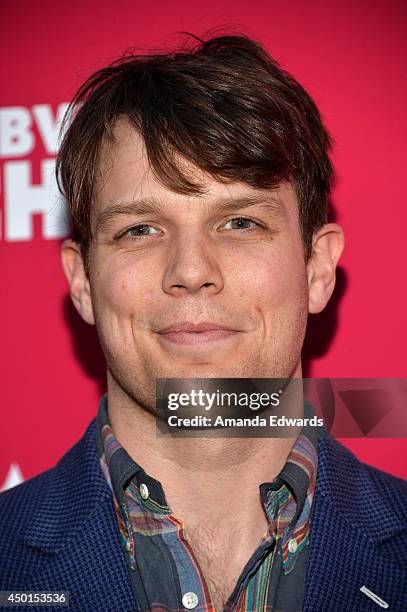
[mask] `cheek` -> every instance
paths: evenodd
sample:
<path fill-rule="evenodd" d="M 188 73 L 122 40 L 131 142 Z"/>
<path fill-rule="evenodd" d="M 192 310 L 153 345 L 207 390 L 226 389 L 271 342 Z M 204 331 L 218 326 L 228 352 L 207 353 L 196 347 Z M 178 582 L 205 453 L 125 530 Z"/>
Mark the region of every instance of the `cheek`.
<path fill-rule="evenodd" d="M 154 297 L 154 283 L 152 271 L 138 265 L 134 261 L 134 257 L 111 258 L 109 262 L 105 261 L 99 266 L 92 289 L 92 296 L 99 335 L 103 337 L 105 343 L 118 350 L 130 341 L 135 328 L 143 329 L 148 326 L 148 318 L 151 314 Z"/>
<path fill-rule="evenodd" d="M 147 315 L 154 300 L 154 287 L 153 270 L 147 266 L 134 263 L 134 258 L 128 256 L 114 259 L 99 267 L 94 288 L 94 294 L 96 310 L 102 319 L 114 318 L 116 325 L 129 319 L 137 313 L 137 321 L 143 326 L 143 313 Z"/>
<path fill-rule="evenodd" d="M 241 298 L 246 299 L 253 296 L 262 312 L 268 311 L 270 316 L 279 309 L 297 310 L 304 307 L 304 302 L 307 291 L 306 265 L 301 257 L 295 257 L 287 251 L 282 253 L 265 253 L 247 258 L 244 265 L 240 265 L 239 277 L 238 281 L 240 286 L 239 293 Z"/>

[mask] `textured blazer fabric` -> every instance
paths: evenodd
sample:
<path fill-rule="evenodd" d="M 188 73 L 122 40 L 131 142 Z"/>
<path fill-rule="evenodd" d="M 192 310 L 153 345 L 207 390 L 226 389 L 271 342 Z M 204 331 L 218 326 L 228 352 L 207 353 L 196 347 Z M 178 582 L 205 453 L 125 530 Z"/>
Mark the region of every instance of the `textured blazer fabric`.
<path fill-rule="evenodd" d="M 114 511 L 112 493 L 102 472 L 96 446 L 96 427 L 93 419 L 82 439 L 64 455 L 56 467 L 0 495 L 0 590 L 51 591 L 69 591 L 69 612 L 133 612 L 143 607 L 135 600 Z M 316 486 L 311 515 L 312 524 L 303 612 L 377 612 L 388 607 L 389 612 L 407 612 L 407 482 L 361 462 L 337 440 L 329 436 L 318 440 L 318 465 Z M 65 608 L 49 606 L 34 609 L 61 610 Z M 26 606 L 9 609 L 28 610 Z"/>

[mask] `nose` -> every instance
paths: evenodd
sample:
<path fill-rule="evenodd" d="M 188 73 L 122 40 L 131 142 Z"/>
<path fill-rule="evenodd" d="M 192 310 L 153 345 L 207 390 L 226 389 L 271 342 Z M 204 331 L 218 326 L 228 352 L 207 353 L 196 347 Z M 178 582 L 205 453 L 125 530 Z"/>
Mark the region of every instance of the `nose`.
<path fill-rule="evenodd" d="M 204 292 L 206 296 L 218 294 L 224 288 L 224 281 L 220 266 L 219 256 L 216 251 L 216 247 L 211 241 L 200 234 L 194 232 L 193 234 L 184 231 L 169 254 L 167 252 L 167 259 L 163 279 L 163 289 L 165 293 L 175 296 L 179 296 Z"/>

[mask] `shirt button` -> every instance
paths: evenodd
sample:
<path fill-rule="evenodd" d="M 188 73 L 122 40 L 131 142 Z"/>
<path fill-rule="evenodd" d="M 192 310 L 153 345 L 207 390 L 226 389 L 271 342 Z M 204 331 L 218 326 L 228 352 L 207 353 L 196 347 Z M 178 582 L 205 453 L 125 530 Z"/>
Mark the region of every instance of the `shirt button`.
<path fill-rule="evenodd" d="M 182 598 L 182 602 L 183 606 L 187 609 L 193 609 L 197 606 L 198 602 L 198 598 L 196 594 L 193 592 L 188 592 L 184 594 Z"/>
<path fill-rule="evenodd" d="M 288 548 L 291 553 L 295 553 L 298 547 L 297 543 L 295 539 L 291 539 L 288 544 Z"/>
<path fill-rule="evenodd" d="M 140 493 L 141 497 L 145 500 L 149 497 L 149 492 L 148 488 L 146 484 L 142 483 L 139 488 Z"/>

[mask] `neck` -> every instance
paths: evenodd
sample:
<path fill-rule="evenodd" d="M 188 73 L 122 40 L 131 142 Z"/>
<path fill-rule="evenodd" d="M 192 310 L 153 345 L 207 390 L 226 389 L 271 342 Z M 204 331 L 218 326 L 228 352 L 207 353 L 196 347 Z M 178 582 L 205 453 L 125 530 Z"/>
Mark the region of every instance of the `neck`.
<path fill-rule="evenodd" d="M 183 438 L 157 437 L 155 416 L 135 403 L 112 379 L 108 376 L 108 395 L 109 417 L 115 436 L 131 457 L 152 477 L 161 482 L 169 505 L 175 517 L 192 525 L 206 524 L 211 525 L 228 522 L 233 507 L 233 519 L 252 524 L 260 519 L 265 525 L 264 514 L 259 497 L 259 484 L 273 480 L 280 472 L 297 437 L 283 438 Z M 294 413 L 299 417 L 303 416 L 303 394 L 297 394 L 298 409 Z M 291 378 L 301 378 L 301 364 L 299 364 Z"/>

